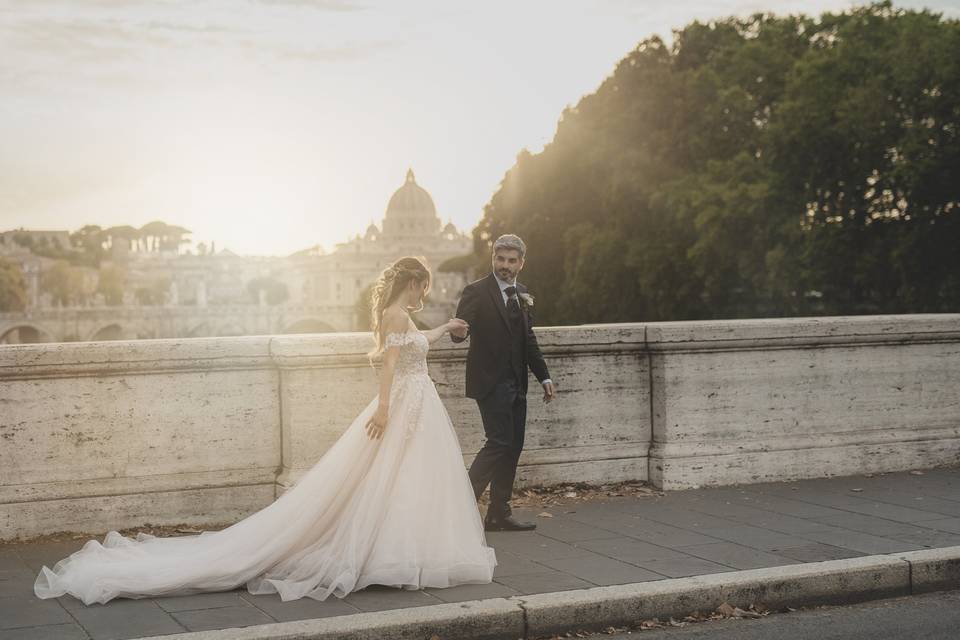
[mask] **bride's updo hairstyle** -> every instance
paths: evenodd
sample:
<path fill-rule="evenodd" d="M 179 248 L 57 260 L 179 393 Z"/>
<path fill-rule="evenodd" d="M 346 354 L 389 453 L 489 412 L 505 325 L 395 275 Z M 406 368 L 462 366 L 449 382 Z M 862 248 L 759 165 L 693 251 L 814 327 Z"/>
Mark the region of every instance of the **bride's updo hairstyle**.
<path fill-rule="evenodd" d="M 407 256 L 399 259 L 383 270 L 373 287 L 372 296 L 371 312 L 372 316 L 371 325 L 376 346 L 371 355 L 383 352 L 385 338 L 382 334 L 382 322 L 384 310 L 394 302 L 408 286 L 410 282 L 422 283 L 426 281 L 429 289 L 431 275 L 422 258 Z M 420 304 L 414 311 L 420 311 L 423 307 L 422 298 Z"/>

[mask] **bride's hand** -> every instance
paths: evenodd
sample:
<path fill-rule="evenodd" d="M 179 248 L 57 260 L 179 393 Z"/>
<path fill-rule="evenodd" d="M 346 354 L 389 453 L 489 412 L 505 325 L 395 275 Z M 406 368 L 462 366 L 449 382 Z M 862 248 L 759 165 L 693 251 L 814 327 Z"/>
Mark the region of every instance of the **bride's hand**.
<path fill-rule="evenodd" d="M 387 423 L 387 412 L 385 408 L 380 405 L 372 416 L 368 421 L 365 427 L 367 435 L 372 439 L 378 439 L 382 437 Z"/>
<path fill-rule="evenodd" d="M 459 318 L 454 318 L 448 321 L 447 326 L 448 331 L 453 335 L 457 337 L 462 338 L 466 336 L 470 327 L 467 322 Z"/>

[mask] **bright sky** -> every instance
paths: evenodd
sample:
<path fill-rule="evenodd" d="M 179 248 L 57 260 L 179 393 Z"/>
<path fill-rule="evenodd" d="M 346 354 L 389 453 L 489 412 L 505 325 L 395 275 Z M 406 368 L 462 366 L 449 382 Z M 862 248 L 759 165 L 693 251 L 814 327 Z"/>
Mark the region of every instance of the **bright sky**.
<path fill-rule="evenodd" d="M 85 224 L 139 226 L 155 218 L 192 229 L 194 242 L 207 241 L 242 254 L 285 254 L 319 243 L 329 248 L 381 220 L 388 199 L 411 167 L 435 201 L 441 218 L 469 231 L 521 148 L 537 152 L 552 138 L 560 112 L 597 86 L 641 39 L 701 19 L 762 11 L 815 13 L 852 6 L 843 0 L 641 0 L 488 0 L 484 2 L 390 0 L 0 0 L 0 228 L 76 229 Z M 960 0 L 910 0 L 897 6 L 929 8 L 960 17 Z"/>

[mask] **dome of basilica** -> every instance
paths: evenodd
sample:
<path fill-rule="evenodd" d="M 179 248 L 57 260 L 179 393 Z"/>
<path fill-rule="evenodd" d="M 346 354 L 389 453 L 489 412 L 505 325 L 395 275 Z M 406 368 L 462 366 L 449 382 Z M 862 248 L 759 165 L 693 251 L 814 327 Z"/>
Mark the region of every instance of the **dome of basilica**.
<path fill-rule="evenodd" d="M 420 218 L 427 217 L 436 218 L 436 209 L 432 198 L 428 192 L 416 183 L 412 168 L 407 173 L 405 184 L 397 189 L 389 201 L 386 212 L 386 218 Z"/>

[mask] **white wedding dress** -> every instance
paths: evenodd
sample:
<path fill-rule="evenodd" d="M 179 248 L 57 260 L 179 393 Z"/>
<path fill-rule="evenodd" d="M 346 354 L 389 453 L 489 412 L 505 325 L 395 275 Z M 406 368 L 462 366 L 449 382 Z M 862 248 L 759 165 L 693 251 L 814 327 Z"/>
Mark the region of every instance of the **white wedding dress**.
<path fill-rule="evenodd" d="M 483 527 L 455 431 L 426 369 L 427 337 L 417 330 L 387 335 L 386 345 L 401 347 L 393 382 L 387 427 L 382 439 L 369 439 L 364 428 L 379 403 L 376 397 L 357 417 L 338 440 L 296 484 L 269 506 L 222 530 L 185 537 L 162 538 L 139 533 L 135 541 L 111 530 L 102 544 L 94 539 L 50 569 L 43 566 L 33 589 L 39 598 L 53 598 L 69 593 L 87 604 L 104 603 L 116 597 L 136 598 L 234 589 L 245 584 L 251 594 L 279 593 L 281 599 L 341 597 L 374 583 L 410 589 L 490 582 L 496 562 L 494 550 L 486 545 Z"/>

